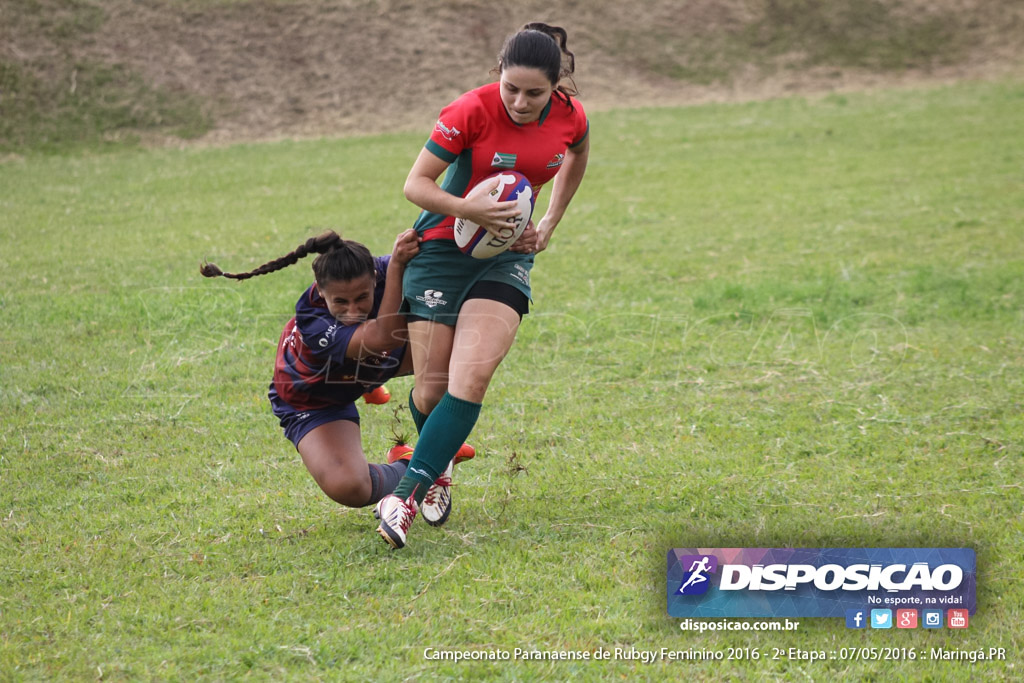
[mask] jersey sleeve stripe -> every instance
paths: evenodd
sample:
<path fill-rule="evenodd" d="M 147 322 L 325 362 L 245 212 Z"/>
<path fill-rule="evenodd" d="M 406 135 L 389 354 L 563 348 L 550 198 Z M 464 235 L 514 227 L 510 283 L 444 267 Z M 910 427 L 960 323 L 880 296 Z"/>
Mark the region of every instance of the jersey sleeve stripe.
<path fill-rule="evenodd" d="M 580 145 L 585 140 L 586 140 L 589 134 L 589 120 L 588 118 L 586 128 L 583 134 L 579 139 L 580 140 L 575 141 L 570 144 L 570 148 L 574 148 Z"/>
<path fill-rule="evenodd" d="M 428 140 L 425 146 L 426 149 L 442 160 L 449 164 L 454 162 L 458 155 L 446 149 L 433 140 Z"/>

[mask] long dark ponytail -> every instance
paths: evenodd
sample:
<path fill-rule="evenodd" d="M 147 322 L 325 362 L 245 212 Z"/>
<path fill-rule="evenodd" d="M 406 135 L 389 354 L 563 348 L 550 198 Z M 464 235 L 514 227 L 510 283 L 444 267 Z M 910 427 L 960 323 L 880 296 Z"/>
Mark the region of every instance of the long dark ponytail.
<path fill-rule="evenodd" d="M 518 66 L 538 69 L 546 75 L 563 101 L 572 106 L 570 98 L 578 94 L 573 78 L 575 67 L 575 54 L 567 48 L 567 33 L 564 28 L 540 22 L 532 22 L 526 24 L 516 33 L 507 38 L 498 56 L 498 65 L 495 71 L 500 74 L 503 69 Z"/>
<path fill-rule="evenodd" d="M 369 250 L 362 243 L 343 239 L 335 231 L 327 231 L 310 239 L 284 256 L 264 264 L 251 271 L 243 273 L 226 273 L 213 263 L 203 263 L 200 268 L 200 273 L 206 277 L 221 277 L 243 280 L 259 275 L 268 274 L 285 268 L 312 253 L 320 254 L 313 262 L 312 267 L 318 285 L 323 286 L 332 281 L 350 280 L 375 273 L 374 260 Z"/>

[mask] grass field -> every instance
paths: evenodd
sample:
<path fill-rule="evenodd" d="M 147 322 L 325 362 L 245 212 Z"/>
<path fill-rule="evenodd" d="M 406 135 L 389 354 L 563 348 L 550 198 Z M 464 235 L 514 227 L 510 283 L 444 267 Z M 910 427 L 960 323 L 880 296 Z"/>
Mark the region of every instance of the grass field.
<path fill-rule="evenodd" d="M 311 275 L 308 262 L 244 283 L 204 281 L 197 273 L 200 260 L 243 271 L 285 253 L 321 227 L 337 228 L 382 254 L 416 213 L 399 192 L 423 135 L 29 158 L 0 164 L 0 679 L 506 679 L 1004 679 L 1021 677 L 1024 442 L 1024 136 L 1021 83 L 974 83 L 941 88 L 593 115 L 591 164 L 584 187 L 534 273 L 535 306 L 494 383 L 472 441 L 481 454 L 457 472 L 454 518 L 442 530 L 416 524 L 405 551 L 389 551 L 376 535 L 370 511 L 341 509 L 319 491 L 269 413 L 264 395 L 280 328 Z M 967 631 L 849 631 L 840 620 L 802 620 L 798 632 L 687 634 L 665 611 L 666 550 L 693 547 L 972 547 L 978 553 L 978 611 Z M 437 662 L 423 656 L 425 647 L 477 651 L 514 648 L 560 650 L 758 647 L 769 655 L 756 662 Z M 804 662 L 771 657 L 773 649 L 858 647 L 1007 648 L 1006 662 Z M 382 457 L 393 432 L 413 430 L 402 400 L 362 410 L 366 450 Z M 406 378 L 390 384 L 399 399 L 409 390 Z"/>

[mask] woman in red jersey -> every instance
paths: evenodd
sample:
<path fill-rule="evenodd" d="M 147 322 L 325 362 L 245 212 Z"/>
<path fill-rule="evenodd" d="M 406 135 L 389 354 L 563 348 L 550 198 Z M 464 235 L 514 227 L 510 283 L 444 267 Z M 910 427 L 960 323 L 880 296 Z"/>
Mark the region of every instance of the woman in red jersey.
<path fill-rule="evenodd" d="M 404 299 L 416 382 L 408 404 L 421 436 L 407 471 L 393 493 L 377 503 L 378 533 L 395 548 L 404 547 L 409 527 L 433 482 L 437 482 L 450 507 L 450 469 L 453 456 L 475 425 L 486 391 L 499 364 L 510 349 L 531 298 L 530 276 L 535 254 L 546 248 L 583 178 L 589 154 L 588 121 L 571 85 L 575 62 L 564 29 L 533 22 L 507 39 L 498 57 L 498 81 L 465 93 L 442 110 L 434 130 L 413 166 L 405 183 L 405 196 L 423 210 L 414 227 L 423 240 L 419 254 L 409 262 L 404 278 Z M 518 212 L 514 202 L 492 202 L 485 194 L 465 196 L 485 177 L 502 170 L 518 170 L 531 181 L 535 195 L 546 182 L 553 181 L 547 213 L 507 251 L 490 259 L 474 259 L 462 253 L 454 243 L 453 223 L 460 216 L 496 233 Z"/>

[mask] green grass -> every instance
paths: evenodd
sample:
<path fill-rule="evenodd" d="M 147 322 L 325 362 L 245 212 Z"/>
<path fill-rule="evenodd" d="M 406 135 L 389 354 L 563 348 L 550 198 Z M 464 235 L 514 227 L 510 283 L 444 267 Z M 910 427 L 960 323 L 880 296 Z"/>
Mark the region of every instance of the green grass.
<path fill-rule="evenodd" d="M 453 519 L 441 530 L 415 525 L 407 550 L 391 553 L 375 535 L 370 511 L 341 509 L 321 494 L 271 417 L 264 397 L 280 327 L 311 276 L 308 262 L 243 284 L 201 280 L 197 265 L 207 258 L 230 270 L 247 269 L 287 252 L 319 228 L 331 226 L 383 253 L 415 216 L 399 189 L 423 139 L 418 135 L 25 159 L 0 165 L 0 620 L 0 679 L 461 679 L 552 680 L 606 678 L 930 679 L 1019 677 L 1023 617 L 1021 611 L 1024 349 L 1024 181 L 1019 156 L 1024 85 L 1005 83 L 690 108 L 614 112 L 592 116 L 592 159 L 585 185 L 534 273 L 535 307 L 494 382 L 473 440 L 481 455 L 458 472 Z M 665 614 L 665 551 L 690 546 L 963 546 L 979 553 L 978 610 L 967 632 L 852 632 L 838 620 L 803 619 L 796 633 L 685 633 Z M 723 649 L 759 646 L 767 656 L 756 662 L 432 662 L 423 649 Z M 1007 662 L 801 662 L 770 658 L 773 647 L 1007 647 Z M 365 448 L 382 456 L 393 430 L 412 428 L 404 408 L 364 408 Z M 399 399 L 409 390 L 406 378 L 390 385 Z"/>

